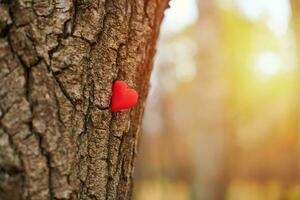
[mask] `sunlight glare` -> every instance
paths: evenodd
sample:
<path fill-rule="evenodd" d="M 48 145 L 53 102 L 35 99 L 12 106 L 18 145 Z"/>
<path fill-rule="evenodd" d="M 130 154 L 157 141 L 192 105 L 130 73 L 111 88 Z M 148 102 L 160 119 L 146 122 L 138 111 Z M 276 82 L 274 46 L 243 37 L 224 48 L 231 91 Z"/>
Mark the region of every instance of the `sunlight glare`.
<path fill-rule="evenodd" d="M 258 20 L 262 17 L 265 21 L 269 28 L 278 36 L 280 36 L 287 32 L 291 15 L 291 11 L 290 4 L 288 0 L 250 0 L 236 0 L 238 8 L 250 19 L 253 20 Z"/>
<path fill-rule="evenodd" d="M 197 4 L 195 0 L 173 0 L 168 4 L 170 4 L 170 8 L 165 12 L 165 18 L 162 25 L 162 33 L 174 33 L 178 32 L 182 30 L 189 25 L 194 23 L 197 19 L 198 17 L 198 13 Z"/>
<path fill-rule="evenodd" d="M 258 54 L 255 58 L 254 65 L 255 71 L 259 74 L 266 76 L 271 76 L 276 74 L 280 72 L 281 68 L 280 69 L 281 64 L 281 60 L 279 56 L 271 52 L 263 52 L 265 53 Z"/>

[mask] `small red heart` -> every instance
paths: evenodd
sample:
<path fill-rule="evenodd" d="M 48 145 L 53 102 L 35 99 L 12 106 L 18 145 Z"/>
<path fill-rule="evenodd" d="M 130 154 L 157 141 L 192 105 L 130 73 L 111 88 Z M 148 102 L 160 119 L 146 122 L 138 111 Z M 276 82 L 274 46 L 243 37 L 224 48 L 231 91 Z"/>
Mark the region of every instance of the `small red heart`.
<path fill-rule="evenodd" d="M 138 93 L 133 89 L 128 89 L 127 86 L 126 82 L 122 81 L 117 81 L 113 84 L 112 99 L 112 111 L 116 111 L 128 109 L 135 105 L 137 103 L 138 97 Z"/>

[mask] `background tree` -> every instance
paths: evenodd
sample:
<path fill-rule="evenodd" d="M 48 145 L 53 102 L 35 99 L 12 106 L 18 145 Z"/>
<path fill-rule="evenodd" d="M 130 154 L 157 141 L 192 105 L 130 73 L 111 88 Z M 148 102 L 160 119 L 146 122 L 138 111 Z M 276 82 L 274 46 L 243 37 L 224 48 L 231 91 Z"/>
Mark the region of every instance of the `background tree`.
<path fill-rule="evenodd" d="M 153 76 L 153 88 L 146 111 L 143 138 L 140 152 L 135 194 L 137 200 L 154 199 L 160 200 L 215 199 L 299 199 L 299 119 L 297 115 L 299 108 L 299 78 L 296 48 L 297 35 L 291 28 L 292 13 L 296 20 L 298 15 L 291 12 L 289 1 L 274 0 L 264 1 L 257 0 L 249 1 L 236 0 L 228 1 L 198 0 L 198 13 L 195 0 L 171 0 L 171 8 L 167 13 L 161 37 L 156 69 L 158 73 Z"/>
<path fill-rule="evenodd" d="M 0 200 L 29 199 L 33 200 L 54 199 L 129 199 L 131 195 L 133 167 L 136 155 L 140 125 L 145 101 L 148 91 L 148 82 L 152 66 L 152 59 L 155 53 L 155 45 L 164 10 L 167 6 L 167 0 L 158 1 L 150 0 L 109 0 L 103 1 L 73 0 L 55 0 L 41 1 L 15 0 L 11 1 L 1 0 L 0 5 Z M 140 93 L 139 103 L 131 110 L 113 113 L 110 109 L 111 88 L 114 80 L 124 80 Z"/>
<path fill-rule="evenodd" d="M 145 199 L 150 195 L 143 191 L 154 190 L 156 185 L 161 185 L 161 190 L 157 189 L 157 194 L 161 194 L 160 198 L 153 195 L 150 199 L 224 199 L 227 185 L 227 179 L 226 175 L 228 154 L 228 129 L 226 105 L 227 97 L 227 83 L 225 74 L 223 38 L 222 21 L 220 17 L 218 2 L 213 0 L 198 0 L 193 5 L 197 14 L 194 21 L 190 22 L 187 26 L 168 36 L 168 31 L 163 32 L 161 39 L 162 43 L 159 50 L 164 53 L 158 56 L 158 72 L 154 74 L 154 85 L 160 85 L 154 90 L 156 93 L 155 98 L 150 98 L 146 110 L 145 127 L 141 149 L 141 154 L 137 171 L 137 199 Z M 158 118 L 161 126 L 155 129 L 155 121 L 154 116 Z M 170 13 L 177 9 L 175 4 L 172 0 Z M 151 105 L 151 100 L 154 101 L 155 107 Z M 149 123 L 149 129 L 146 128 Z"/>

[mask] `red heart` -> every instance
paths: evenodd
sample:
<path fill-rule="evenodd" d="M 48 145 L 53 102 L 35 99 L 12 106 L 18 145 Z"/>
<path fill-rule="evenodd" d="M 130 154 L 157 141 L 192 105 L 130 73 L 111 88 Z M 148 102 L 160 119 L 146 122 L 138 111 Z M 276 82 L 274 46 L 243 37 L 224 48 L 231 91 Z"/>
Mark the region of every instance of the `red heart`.
<path fill-rule="evenodd" d="M 113 84 L 112 99 L 112 111 L 116 111 L 128 109 L 135 105 L 137 103 L 138 97 L 138 93 L 133 89 L 128 89 L 127 86 L 126 82 L 122 81 L 117 81 Z"/>

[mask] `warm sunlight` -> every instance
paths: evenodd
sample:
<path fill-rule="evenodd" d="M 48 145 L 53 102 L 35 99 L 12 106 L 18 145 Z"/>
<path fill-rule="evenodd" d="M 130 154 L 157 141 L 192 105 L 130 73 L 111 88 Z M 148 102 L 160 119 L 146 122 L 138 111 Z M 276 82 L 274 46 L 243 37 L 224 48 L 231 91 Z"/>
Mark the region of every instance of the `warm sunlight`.
<path fill-rule="evenodd" d="M 298 57 L 300 28 L 295 30 L 294 23 L 300 24 L 300 4 L 297 0 L 170 0 L 171 9 L 167 11 L 161 34 L 152 80 L 152 88 L 146 108 L 142 138 L 143 142 L 137 179 L 136 200 L 148 199 L 165 200 L 212 200 L 216 199 L 233 200 L 277 200 L 281 199 L 300 200 L 300 181 L 299 154 L 300 150 L 299 121 L 299 77 L 298 72 L 300 68 Z"/>
<path fill-rule="evenodd" d="M 275 53 L 269 52 L 263 52 L 265 53 L 261 53 L 255 56 L 254 65 L 255 72 L 259 75 L 268 76 L 270 76 L 280 73 L 282 62 L 281 64 L 280 56 L 276 55 Z"/>
<path fill-rule="evenodd" d="M 291 12 L 289 2 L 288 0 L 236 0 L 238 6 L 241 10 L 244 15 L 248 17 L 252 20 L 261 20 L 261 19 L 265 21 L 270 29 L 277 35 L 279 36 L 283 35 L 287 31 L 289 24 L 289 20 L 291 17 Z"/>

